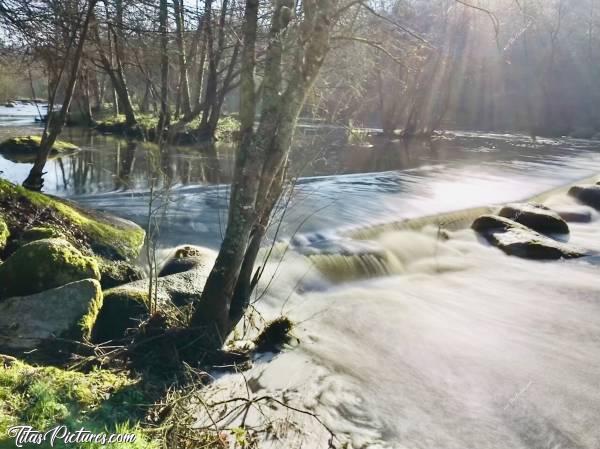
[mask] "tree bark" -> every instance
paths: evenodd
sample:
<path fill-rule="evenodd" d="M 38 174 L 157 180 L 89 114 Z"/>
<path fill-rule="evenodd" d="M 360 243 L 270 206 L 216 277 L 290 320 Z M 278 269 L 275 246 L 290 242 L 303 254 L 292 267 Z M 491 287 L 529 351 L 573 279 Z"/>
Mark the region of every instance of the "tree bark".
<path fill-rule="evenodd" d="M 168 45 L 168 4 L 167 0 L 160 0 L 159 13 L 159 30 L 160 38 L 161 72 L 160 97 L 160 111 L 158 123 L 156 131 L 156 142 L 160 144 L 162 141 L 165 129 L 168 127 L 170 120 L 170 113 L 168 101 L 169 64 Z"/>
<path fill-rule="evenodd" d="M 79 39 L 75 53 L 73 56 L 70 69 L 61 109 L 56 117 L 51 114 L 48 115 L 48 121 L 46 129 L 43 134 L 35 162 L 23 184 L 27 189 L 40 191 L 43 186 L 43 171 L 52 148 L 65 123 L 73 95 L 89 27 L 97 0 L 90 0 L 81 29 Z M 69 64 L 66 60 L 64 64 Z"/>
<path fill-rule="evenodd" d="M 291 65 L 287 86 L 283 89 L 282 39 L 291 16 L 287 13 L 292 5 L 282 1 L 277 2 L 273 13 L 265 62 L 265 72 L 261 96 L 262 108 L 258 127 L 255 132 L 256 99 L 254 73 L 256 64 L 255 53 L 257 30 L 258 0 L 246 0 L 240 93 L 241 142 L 236 159 L 234 179 L 231 188 L 228 223 L 223 242 L 214 266 L 206 282 L 202 296 L 196 305 L 191 326 L 202 326 L 212 331 L 212 337 L 205 344 L 220 347 L 246 311 L 253 284 L 253 267 L 273 209 L 280 195 L 283 184 L 283 174 L 299 113 L 303 107 L 307 93 L 312 86 L 329 48 L 332 8 L 336 0 L 308 1 L 303 3 L 304 18 L 298 38 L 302 44 L 297 47 L 296 63 Z"/>
<path fill-rule="evenodd" d="M 183 0 L 173 0 L 174 12 L 176 23 L 176 39 L 178 51 L 178 58 L 180 73 L 180 84 L 179 89 L 181 101 L 181 110 L 183 114 L 191 114 L 190 92 L 189 85 L 188 69 L 187 65 L 184 38 L 184 25 Z"/>

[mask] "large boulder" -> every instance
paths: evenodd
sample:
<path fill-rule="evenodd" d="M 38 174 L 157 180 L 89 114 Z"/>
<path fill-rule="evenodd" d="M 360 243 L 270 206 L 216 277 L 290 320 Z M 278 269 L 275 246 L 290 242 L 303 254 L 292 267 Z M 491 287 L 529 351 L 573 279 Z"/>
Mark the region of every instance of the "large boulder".
<path fill-rule="evenodd" d="M 530 259 L 559 259 L 563 258 L 567 259 L 585 256 L 585 251 L 581 250 L 570 245 L 558 242 L 512 220 L 503 217 L 491 215 L 485 215 L 476 219 L 472 224 L 472 228 L 483 236 L 488 242 L 497 247 L 509 255 Z"/>
<path fill-rule="evenodd" d="M 591 185 L 589 186 L 573 186 L 568 192 L 568 194 L 583 203 L 594 208 L 595 209 L 600 210 L 600 185 Z"/>
<path fill-rule="evenodd" d="M 156 281 L 157 295 L 157 299 L 159 303 L 171 303 L 177 306 L 181 306 L 192 303 L 200 298 L 206 280 L 207 274 L 205 270 L 199 269 L 192 270 L 163 277 L 159 277 Z M 149 279 L 134 282 L 126 285 L 127 288 L 147 292 L 149 285 Z"/>
<path fill-rule="evenodd" d="M 20 234 L 19 238 L 13 238 L 7 246 L 6 249 L 6 253 L 10 255 L 20 247 L 34 241 L 53 238 L 59 238 L 66 239 L 65 235 L 59 230 L 53 227 L 47 226 L 38 226 L 26 229 Z"/>
<path fill-rule="evenodd" d="M 207 271 L 211 268 L 215 258 L 215 252 L 206 248 L 190 245 L 183 245 L 185 246 L 178 247 L 170 258 L 166 261 L 158 275 L 160 277 L 167 276 L 192 270 L 203 270 Z"/>
<path fill-rule="evenodd" d="M 527 204 L 510 204 L 503 207 L 499 212 L 499 216 L 507 218 L 512 220 L 536 231 L 543 234 L 565 234 L 569 233 L 569 228 L 567 223 L 554 211 L 542 205 L 525 203 Z"/>
<path fill-rule="evenodd" d="M 80 251 L 64 239 L 46 239 L 32 242 L 21 247 L 6 260 L 0 267 L 0 298 L 8 298 L 12 296 L 30 295 L 83 279 L 100 279 L 100 274 L 97 262 L 94 258 L 83 255 Z"/>
<path fill-rule="evenodd" d="M 145 272 L 139 267 L 124 261 L 112 261 L 102 258 L 98 258 L 100 272 L 101 274 L 101 283 L 103 290 L 109 289 L 143 279 L 146 277 Z"/>
<path fill-rule="evenodd" d="M 145 279 L 104 291 L 104 305 L 99 314 L 93 334 L 93 341 L 99 343 L 123 338 L 130 329 L 137 327 L 142 320 L 148 317 L 149 303 L 148 297 L 149 287 L 149 279 Z M 170 308 L 174 305 L 180 307 L 190 304 L 200 298 L 206 278 L 205 270 L 191 270 L 184 272 L 158 278 L 153 286 L 158 294 L 156 298 L 158 309 Z"/>
<path fill-rule="evenodd" d="M 88 279 L 75 282 L 50 290 L 29 296 L 15 297 L 0 302 L 0 352 L 18 352 L 35 348 L 42 342 L 53 337 L 61 337 L 79 341 L 88 340 L 99 310 L 102 305 L 102 293 L 99 283 L 94 279 Z"/>
<path fill-rule="evenodd" d="M 127 333 L 129 329 L 136 328 L 142 320 L 148 316 L 148 292 L 135 287 L 119 287 L 105 291 L 103 305 L 98 315 L 92 334 L 92 341 L 96 343 L 100 343 L 123 338 Z"/>
<path fill-rule="evenodd" d="M 67 239 L 81 250 L 90 251 L 109 260 L 134 260 L 139 254 L 144 241 L 145 234 L 144 230 L 132 222 L 99 212 L 85 209 L 69 201 L 30 191 L 0 178 L 0 210 L 6 211 L 4 218 L 11 232 L 11 238 L 18 240 L 21 236 L 23 223 L 30 223 L 34 226 L 42 226 L 60 231 Z"/>

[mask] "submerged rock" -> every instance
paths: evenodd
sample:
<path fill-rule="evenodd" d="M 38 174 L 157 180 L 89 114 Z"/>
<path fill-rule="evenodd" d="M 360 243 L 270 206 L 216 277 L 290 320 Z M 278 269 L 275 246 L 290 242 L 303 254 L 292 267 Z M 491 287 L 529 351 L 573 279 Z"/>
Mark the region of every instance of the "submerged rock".
<path fill-rule="evenodd" d="M 598 210 L 600 210 L 600 185 L 592 185 L 590 186 L 573 186 L 568 192 L 569 195 L 575 198 L 581 202 Z"/>
<path fill-rule="evenodd" d="M 148 316 L 148 292 L 135 287 L 118 287 L 104 292 L 104 298 L 103 305 L 99 313 L 92 332 L 92 341 L 96 343 L 102 343 L 111 340 L 117 340 L 124 337 L 129 329 L 137 327 L 141 321 Z"/>
<path fill-rule="evenodd" d="M 6 158 L 15 162 L 34 162 L 41 143 L 41 136 L 21 136 L 7 139 L 0 144 L 0 153 Z M 70 143 L 58 140 L 54 144 L 51 150 L 50 156 L 55 156 L 68 154 L 76 152 L 80 150 L 80 148 Z"/>
<path fill-rule="evenodd" d="M 570 206 L 566 207 L 561 207 L 556 209 L 556 211 L 561 218 L 567 222 L 578 223 L 588 223 L 593 220 L 594 212 L 592 208 L 585 206 Z"/>
<path fill-rule="evenodd" d="M 101 277 L 101 284 L 103 289 L 109 289 L 139 280 L 144 279 L 146 276 L 143 270 L 139 267 L 123 261 L 112 261 L 102 258 L 98 258 Z"/>
<path fill-rule="evenodd" d="M 12 352 L 34 349 L 43 341 L 53 337 L 61 337 L 80 341 L 90 339 L 92 328 L 102 304 L 102 293 L 98 281 L 94 279 L 86 279 L 29 296 L 15 297 L 0 302 L 0 350 Z"/>
<path fill-rule="evenodd" d="M 0 298 L 7 298 L 19 295 L 30 295 L 83 279 L 100 279 L 100 274 L 97 262 L 94 258 L 85 256 L 76 248 L 64 239 L 46 239 L 32 242 L 21 247 L 6 260 L 0 267 Z"/>
<path fill-rule="evenodd" d="M 504 217 L 489 215 L 484 215 L 475 220 L 472 225 L 472 229 L 480 233 L 489 242 L 509 255 L 530 259 L 565 259 L 581 257 L 586 255 L 584 251 L 566 244 L 558 242 L 550 238 L 536 232 L 519 223 Z"/>
<path fill-rule="evenodd" d="M 500 209 L 499 216 L 507 218 L 543 234 L 565 234 L 569 233 L 569 228 L 567 223 L 556 212 L 545 206 L 536 204 L 510 204 Z"/>
<path fill-rule="evenodd" d="M 158 276 L 161 277 L 184 272 L 196 269 L 201 270 L 199 269 L 209 270 L 211 267 L 215 257 L 213 251 L 206 248 L 190 245 L 186 245 L 176 249 L 174 253 L 163 266 Z"/>
<path fill-rule="evenodd" d="M 23 233 L 22 227 L 24 223 L 30 223 L 34 226 L 54 229 L 66 236 L 69 241 L 83 251 L 90 251 L 109 260 L 133 260 L 138 256 L 144 241 L 145 231 L 132 222 L 99 212 L 84 209 L 74 203 L 47 195 L 30 191 L 0 178 L 0 210 L 6 211 L 4 217 L 14 239 L 19 239 Z"/>

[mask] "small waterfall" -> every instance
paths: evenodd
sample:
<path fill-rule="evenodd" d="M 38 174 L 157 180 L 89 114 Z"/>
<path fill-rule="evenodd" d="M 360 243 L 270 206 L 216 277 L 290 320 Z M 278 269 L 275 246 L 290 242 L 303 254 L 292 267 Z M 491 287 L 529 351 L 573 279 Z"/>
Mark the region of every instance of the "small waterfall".
<path fill-rule="evenodd" d="M 391 231 L 400 231 L 407 230 L 418 231 L 428 226 L 434 226 L 440 229 L 451 230 L 456 230 L 469 227 L 473 220 L 481 215 L 492 213 L 497 210 L 497 207 L 481 207 L 446 213 L 437 214 L 429 216 L 386 223 L 379 224 L 352 230 L 348 234 L 348 236 L 355 239 L 366 240 L 372 239 Z"/>
<path fill-rule="evenodd" d="M 435 227 L 429 226 L 419 231 L 399 231 L 386 233 L 376 240 L 373 249 L 357 251 L 353 253 L 346 250 L 337 252 L 331 251 L 310 254 L 306 255 L 315 268 L 329 280 L 336 283 L 355 280 L 393 275 L 421 273 L 439 273 L 464 269 L 463 254 L 461 249 L 452 242 L 446 240 L 452 236 L 448 234 L 440 235 Z"/>
<path fill-rule="evenodd" d="M 326 276 L 330 281 L 338 283 L 352 280 L 399 274 L 404 271 L 402 265 L 399 261 L 389 257 L 389 254 L 367 253 L 359 254 L 315 254 L 307 256 L 317 270 Z"/>

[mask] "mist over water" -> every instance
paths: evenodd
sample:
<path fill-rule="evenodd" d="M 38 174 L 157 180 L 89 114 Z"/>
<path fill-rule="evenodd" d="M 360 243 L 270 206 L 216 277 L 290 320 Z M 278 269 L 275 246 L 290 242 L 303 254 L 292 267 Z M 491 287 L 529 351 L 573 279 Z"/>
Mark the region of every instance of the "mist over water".
<path fill-rule="evenodd" d="M 599 143 L 580 140 L 541 140 L 535 145 L 525 136 L 457 133 L 427 146 L 406 147 L 399 143 L 370 147 L 331 143 L 327 164 L 315 156 L 311 162 L 302 161 L 302 142 L 292 157 L 299 177 L 266 272 L 256 291 L 256 305 L 266 320 L 285 313 L 298 323 L 295 334 L 301 342 L 266 363 L 258 362 L 245 376 L 254 394 L 284 395 L 290 403 L 319 414 L 326 425 L 353 448 L 508 449 L 600 448 L 600 318 L 600 287 L 597 256 L 571 261 L 535 262 L 510 257 L 480 241 L 471 230 L 450 231 L 442 240 L 435 220 L 421 231 L 385 229 L 355 239 L 352 232 L 363 227 L 472 207 L 485 206 L 523 199 L 600 172 Z M 103 136 L 88 136 L 71 129 L 65 136 L 84 148 L 77 156 L 50 162 L 46 184 L 47 191 L 72 198 L 85 206 L 106 210 L 143 224 L 149 198 L 143 148 L 138 146 L 125 183 L 121 176 L 128 144 Z M 217 249 L 225 222 L 232 152 L 220 147 L 214 155 L 176 151 L 170 160 L 174 182 L 161 231 L 161 246 L 166 250 L 187 242 Z M 327 448 L 328 433 L 308 416 L 296 416 L 303 424 L 283 441 L 267 441 L 267 448 Z M 571 244 L 600 253 L 600 222 L 596 213 L 591 224 L 571 224 Z M 30 165 L 0 160 L 0 168 L 9 179 L 21 181 Z M 216 388 L 224 384 L 246 395 L 246 385 L 240 376 L 226 375 L 217 380 Z M 544 201 L 553 207 L 571 207 L 575 201 L 558 192 Z M 218 161 L 219 177 L 207 177 L 207 161 Z"/>

